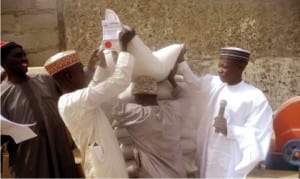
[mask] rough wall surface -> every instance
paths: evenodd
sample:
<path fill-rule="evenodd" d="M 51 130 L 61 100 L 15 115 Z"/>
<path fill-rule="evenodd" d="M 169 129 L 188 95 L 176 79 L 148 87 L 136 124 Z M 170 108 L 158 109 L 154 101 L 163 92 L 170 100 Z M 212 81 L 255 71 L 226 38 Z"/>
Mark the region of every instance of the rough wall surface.
<path fill-rule="evenodd" d="M 12 41 L 19 43 L 23 46 L 27 53 L 31 66 L 38 66 L 43 65 L 45 61 L 52 55 L 57 52 L 61 49 L 61 43 L 59 39 L 58 17 L 59 13 L 57 9 L 57 2 L 60 1 L 52 0 L 1 0 L 1 40 Z"/>
<path fill-rule="evenodd" d="M 300 56 L 300 28 L 299 24 L 300 20 L 300 0 L 269 0 L 265 1 L 255 0 L 224 0 L 220 1 L 210 0 L 153 0 L 149 1 L 137 0 L 112 0 L 108 1 L 100 0 L 65 0 L 65 9 L 64 13 L 65 17 L 67 36 L 67 44 L 68 48 L 75 48 L 83 51 L 93 48 L 100 43 L 102 33 L 101 22 L 104 16 L 105 8 L 111 8 L 118 14 L 122 22 L 135 28 L 140 36 L 153 48 L 158 48 L 170 43 L 179 42 L 186 42 L 189 48 L 189 57 L 196 59 L 200 59 L 204 56 L 218 55 L 218 48 L 226 45 L 239 46 L 251 50 L 253 59 L 266 56 L 283 57 L 289 57 Z"/>
<path fill-rule="evenodd" d="M 218 58 L 219 48 L 225 46 L 239 46 L 251 51 L 251 62 L 246 70 L 245 79 L 265 92 L 273 108 L 276 109 L 279 105 L 292 96 L 300 95 L 300 80 L 299 76 L 300 64 L 300 0 L 267 0 L 263 1 L 257 0 L 154 0 L 149 1 L 145 0 L 1 0 L 1 39 L 17 41 L 23 45 L 28 53 L 31 66 L 41 66 L 46 59 L 61 49 L 74 49 L 79 51 L 82 61 L 86 62 L 90 52 L 100 44 L 102 35 L 101 21 L 104 17 L 105 8 L 111 8 L 118 14 L 122 22 L 135 28 L 137 32 L 149 47 L 154 50 L 173 43 L 187 43 L 187 59 L 196 73 L 215 72 Z"/>
<path fill-rule="evenodd" d="M 112 0 L 108 1 L 102 0 L 65 0 L 64 14 L 66 29 L 66 43 L 68 49 L 75 49 L 79 51 L 84 62 L 89 53 L 100 44 L 102 34 L 101 21 L 104 17 L 104 13 L 106 8 L 112 9 L 118 14 L 120 19 L 123 23 L 135 28 L 137 32 L 151 49 L 158 49 L 171 43 L 187 43 L 187 58 L 192 67 L 197 73 L 210 72 L 214 72 L 216 68 L 219 50 L 220 47 L 227 46 L 237 46 L 242 47 L 251 51 L 251 62 L 248 66 L 245 76 L 246 80 L 263 90 L 270 102 L 274 110 L 282 103 L 289 98 L 300 94 L 300 0 L 268 0 L 264 1 L 256 0 L 224 0 L 220 1 L 210 0 Z"/>

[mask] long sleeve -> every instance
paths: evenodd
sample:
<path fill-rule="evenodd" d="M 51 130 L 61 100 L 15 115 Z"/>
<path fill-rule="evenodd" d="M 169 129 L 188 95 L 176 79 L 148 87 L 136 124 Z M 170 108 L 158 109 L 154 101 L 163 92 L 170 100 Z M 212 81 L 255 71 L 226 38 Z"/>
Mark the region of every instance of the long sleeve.
<path fill-rule="evenodd" d="M 190 68 L 187 62 L 185 61 L 181 63 L 180 63 L 178 67 L 178 71 L 183 74 L 184 80 L 189 86 L 190 86 L 195 89 L 199 89 L 203 92 L 208 92 L 211 90 L 211 86 L 218 81 L 218 78 L 215 78 L 215 76 L 211 75 L 208 74 L 200 77 L 195 74 Z"/>
<path fill-rule="evenodd" d="M 228 138 L 236 139 L 238 143 L 239 147 L 242 152 L 242 159 L 239 163 L 234 169 L 236 174 L 240 176 L 245 178 L 245 174 L 249 173 L 258 163 L 266 158 L 270 143 L 272 132 L 272 110 L 267 101 L 264 97 L 260 98 L 265 100 L 263 100 L 254 105 L 255 109 L 248 118 L 246 123 L 242 126 L 230 125 L 228 127 Z"/>
<path fill-rule="evenodd" d="M 66 110 L 70 107 L 74 109 L 79 109 L 83 108 L 87 109 L 93 109 L 98 107 L 104 102 L 117 95 L 124 90 L 125 90 L 131 81 L 132 73 L 133 68 L 135 60 L 133 56 L 125 52 L 121 52 L 118 57 L 118 59 L 115 70 L 112 75 L 105 80 L 94 85 L 90 85 L 86 88 L 78 90 L 74 92 L 68 93 L 62 96 L 59 100 L 59 105 Z M 95 73 L 96 76 L 100 73 Z M 64 103 L 61 106 L 60 103 Z"/>
<path fill-rule="evenodd" d="M 178 67 L 178 71 L 181 72 L 184 77 L 184 79 L 186 82 L 187 83 L 191 86 L 195 88 L 201 88 L 201 79 L 196 75 L 194 73 L 190 68 L 186 61 L 185 61 L 181 63 L 180 63 Z"/>
<path fill-rule="evenodd" d="M 89 86 L 94 86 L 100 82 L 101 82 L 108 78 L 110 74 L 108 69 L 106 68 L 104 68 L 99 65 L 97 65 L 94 75 L 92 79 L 89 84 Z"/>

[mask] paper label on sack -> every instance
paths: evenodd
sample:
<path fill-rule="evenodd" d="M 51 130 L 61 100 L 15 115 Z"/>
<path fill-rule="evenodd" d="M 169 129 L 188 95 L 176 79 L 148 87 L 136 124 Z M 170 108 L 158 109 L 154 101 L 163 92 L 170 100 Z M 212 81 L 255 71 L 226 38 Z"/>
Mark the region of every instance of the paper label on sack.
<path fill-rule="evenodd" d="M 16 144 L 17 144 L 26 140 L 33 138 L 37 136 L 29 127 L 34 125 L 37 123 L 29 124 L 21 124 L 10 121 L 4 117 L 5 116 L 0 115 L 1 123 L 1 135 L 6 135 L 11 136 L 14 140 Z"/>
<path fill-rule="evenodd" d="M 106 9 L 105 16 L 105 20 L 102 20 L 103 37 L 102 46 L 103 48 L 119 52 L 121 50 L 121 46 L 119 40 L 119 34 L 122 30 L 122 25 L 116 13 L 113 11 L 109 9 Z"/>

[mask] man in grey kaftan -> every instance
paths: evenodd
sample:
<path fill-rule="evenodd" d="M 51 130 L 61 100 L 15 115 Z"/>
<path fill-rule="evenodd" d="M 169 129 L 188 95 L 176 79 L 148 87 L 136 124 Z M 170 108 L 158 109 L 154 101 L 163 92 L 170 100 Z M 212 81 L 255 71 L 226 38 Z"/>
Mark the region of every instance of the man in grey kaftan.
<path fill-rule="evenodd" d="M 7 143 L 7 149 L 9 153 L 9 166 L 12 177 L 31 177 L 29 178 L 42 177 L 46 178 L 55 177 L 67 177 L 71 178 L 78 177 L 73 156 L 71 147 L 67 137 L 65 126 L 59 115 L 57 107 L 57 101 L 60 93 L 52 77 L 46 75 L 26 76 L 28 62 L 25 53 L 20 45 L 12 42 L 1 48 L 1 64 L 5 69 L 8 75 L 8 80 L 1 83 L 1 115 L 14 122 L 25 124 L 29 124 L 36 123 L 31 128 L 38 136 L 18 144 L 10 139 L 1 141 L 1 143 Z"/>
<path fill-rule="evenodd" d="M 114 122 L 114 126 L 125 126 L 135 143 L 136 148 L 139 154 L 140 160 L 140 166 L 139 177 L 169 178 L 170 177 L 186 177 L 182 148 L 180 143 L 182 118 L 181 113 L 184 108 L 181 104 L 185 104 L 174 100 L 175 101 L 166 100 L 156 101 L 156 92 L 155 87 L 151 86 L 151 84 L 147 84 L 152 78 L 146 76 L 140 76 L 146 79 L 139 82 L 138 77 L 133 90 L 133 95 L 145 94 L 154 96 L 150 97 L 155 101 L 149 103 L 145 101 L 139 104 L 135 103 L 124 103 L 120 102 L 113 110 Z M 152 84 L 157 85 L 154 81 Z"/>

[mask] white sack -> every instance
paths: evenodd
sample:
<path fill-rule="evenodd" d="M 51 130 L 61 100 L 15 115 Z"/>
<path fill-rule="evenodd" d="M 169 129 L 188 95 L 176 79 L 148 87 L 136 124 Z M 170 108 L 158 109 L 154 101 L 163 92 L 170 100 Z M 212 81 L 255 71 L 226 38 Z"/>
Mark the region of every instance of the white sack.
<path fill-rule="evenodd" d="M 128 47 L 128 52 L 132 54 L 136 59 L 135 66 L 133 73 L 133 78 L 140 75 L 145 75 L 150 76 L 154 78 L 158 81 L 161 81 L 165 79 L 168 75 L 170 71 L 174 66 L 180 53 L 182 48 L 183 48 L 183 44 L 173 44 L 154 52 L 151 51 L 138 36 L 136 36 L 129 42 Z"/>

